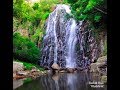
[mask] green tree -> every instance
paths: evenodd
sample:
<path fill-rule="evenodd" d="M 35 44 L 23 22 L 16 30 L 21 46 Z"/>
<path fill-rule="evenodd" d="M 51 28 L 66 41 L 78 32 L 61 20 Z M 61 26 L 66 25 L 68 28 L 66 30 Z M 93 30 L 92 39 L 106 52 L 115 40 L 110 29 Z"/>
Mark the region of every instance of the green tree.
<path fill-rule="evenodd" d="M 69 3 L 70 3 L 73 15 L 75 16 L 73 17 L 77 19 L 75 20 L 87 20 L 91 22 L 91 24 L 96 25 L 94 24 L 100 22 L 101 24 L 101 21 L 107 19 L 103 17 L 105 17 L 107 13 L 106 10 L 107 8 L 106 7 L 107 5 L 106 0 L 67 0 L 68 2 Z"/>
<path fill-rule="evenodd" d="M 13 53 L 15 58 L 21 60 L 32 63 L 36 63 L 37 62 L 39 58 L 40 52 L 39 48 L 37 48 L 34 42 L 30 42 L 32 41 L 30 40 L 26 37 L 21 36 L 19 33 L 14 33 L 13 36 Z"/>
<path fill-rule="evenodd" d="M 56 4 L 61 3 L 62 0 L 41 0 L 38 2 L 34 3 L 30 3 L 25 0 L 13 0 L 13 32 L 14 30 L 13 37 L 13 50 L 14 58 L 24 61 L 32 63 L 36 63 L 34 62 L 38 61 L 40 54 L 40 50 L 41 46 L 40 46 L 43 39 L 43 35 L 45 31 L 44 29 L 44 25 L 50 13 L 53 11 Z M 24 34 L 21 34 L 22 33 L 24 33 L 20 31 L 22 30 L 26 30 L 28 34 L 28 37 L 22 36 Z M 20 32 L 20 35 L 19 33 L 18 33 L 16 32 Z"/>

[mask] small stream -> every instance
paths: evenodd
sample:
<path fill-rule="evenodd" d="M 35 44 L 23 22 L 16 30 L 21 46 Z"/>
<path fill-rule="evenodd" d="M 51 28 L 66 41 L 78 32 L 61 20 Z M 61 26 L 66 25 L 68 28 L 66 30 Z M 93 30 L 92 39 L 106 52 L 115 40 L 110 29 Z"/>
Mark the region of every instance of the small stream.
<path fill-rule="evenodd" d="M 77 72 L 73 73 L 61 73 L 52 75 L 50 74 L 45 75 L 41 76 L 38 78 L 19 87 L 13 90 L 107 90 L 107 85 L 102 83 L 101 80 L 101 76 L 99 74 L 95 73 L 80 72 Z"/>

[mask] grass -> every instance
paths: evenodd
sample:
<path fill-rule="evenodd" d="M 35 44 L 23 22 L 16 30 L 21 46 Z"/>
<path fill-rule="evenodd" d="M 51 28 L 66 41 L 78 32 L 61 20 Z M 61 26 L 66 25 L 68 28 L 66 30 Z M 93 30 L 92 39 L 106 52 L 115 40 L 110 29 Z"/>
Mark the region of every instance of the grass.
<path fill-rule="evenodd" d="M 26 70 L 30 70 L 34 67 L 35 67 L 41 71 L 44 71 L 44 68 L 42 68 L 38 65 L 37 65 L 30 63 L 24 62 L 17 59 L 17 60 L 12 59 L 15 61 L 23 63 L 23 65 L 24 65 Z"/>
<path fill-rule="evenodd" d="M 30 70 L 34 67 L 34 65 L 30 63 L 23 62 L 23 64 L 25 67 L 25 69 Z"/>

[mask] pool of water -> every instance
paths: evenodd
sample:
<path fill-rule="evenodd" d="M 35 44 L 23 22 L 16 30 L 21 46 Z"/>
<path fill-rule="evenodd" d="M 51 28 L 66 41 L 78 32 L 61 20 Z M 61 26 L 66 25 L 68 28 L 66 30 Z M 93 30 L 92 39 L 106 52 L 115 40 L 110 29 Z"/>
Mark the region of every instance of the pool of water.
<path fill-rule="evenodd" d="M 107 90 L 107 85 L 103 84 L 101 81 L 101 76 L 99 74 L 95 73 L 79 72 L 75 72 L 77 73 L 61 73 L 52 75 L 50 74 L 45 75 L 41 76 L 38 78 L 28 83 L 24 84 L 21 86 L 13 90 Z"/>

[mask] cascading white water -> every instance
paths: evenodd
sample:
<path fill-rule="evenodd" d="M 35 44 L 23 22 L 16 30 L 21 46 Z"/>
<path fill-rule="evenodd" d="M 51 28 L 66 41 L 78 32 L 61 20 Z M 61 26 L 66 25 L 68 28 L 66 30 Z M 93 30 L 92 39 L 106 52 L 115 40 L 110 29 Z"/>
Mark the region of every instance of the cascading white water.
<path fill-rule="evenodd" d="M 56 28 L 56 23 L 57 11 L 55 14 L 55 18 L 53 18 L 54 27 L 53 31 L 54 37 L 55 38 L 54 41 L 55 45 L 54 52 L 54 63 L 57 63 L 57 41 Z"/>
<path fill-rule="evenodd" d="M 67 43 L 68 51 L 67 50 L 68 54 L 67 52 L 66 63 L 66 67 L 73 68 L 77 67 L 76 66 L 75 55 L 75 51 L 74 53 L 75 49 L 76 41 L 77 41 L 76 34 L 76 26 L 77 28 L 75 20 L 73 18 L 71 19 L 70 20 L 72 24 L 68 27 L 70 28 L 66 29 L 66 33 L 67 31 L 69 35 Z M 54 63 L 57 63 L 57 55 L 58 45 L 57 47 L 58 43 L 56 32 L 56 25 L 57 27 L 56 23 L 58 18 L 56 17 L 58 17 L 58 13 L 60 9 L 64 9 L 66 12 L 66 13 L 70 14 L 71 12 L 70 8 L 68 7 L 70 6 L 64 5 L 58 5 L 56 9 L 55 8 L 55 12 L 52 12 L 56 14 L 55 15 L 53 19 L 52 17 L 53 21 L 52 19 L 54 26 L 53 24 L 53 29 L 54 41 L 55 45 L 54 50 Z"/>
<path fill-rule="evenodd" d="M 69 37 L 68 35 L 67 47 L 68 47 L 66 61 L 66 67 L 69 68 L 75 68 L 76 66 L 75 53 L 75 47 L 77 39 L 76 34 L 76 26 L 77 28 L 76 23 L 74 19 L 72 19 L 69 21 L 73 24 L 70 25 L 70 30 L 67 30 Z"/>
<path fill-rule="evenodd" d="M 53 34 L 54 38 L 54 45 L 55 43 L 54 50 L 54 63 L 57 63 L 57 55 L 58 57 L 57 53 L 58 48 L 57 44 L 58 46 L 58 41 L 56 31 L 57 28 L 55 27 L 58 25 L 56 25 L 58 18 L 59 12 L 62 8 L 63 9 L 67 12 L 65 13 L 69 13 L 70 15 L 71 9 L 70 11 L 69 6 L 62 4 L 64 5 L 57 5 L 57 7 L 54 12 L 52 12 L 49 16 L 48 23 L 47 24 L 46 37 L 51 33 L 52 36 Z M 72 25 L 71 29 L 75 28 L 74 27 L 74 25 Z M 52 26 L 51 27 L 51 25 L 52 25 Z M 71 33 L 72 35 L 72 32 Z M 71 39 L 71 36 L 70 37 Z M 70 41 L 70 40 L 69 39 L 69 41 Z M 68 44 L 69 44 L 69 43 L 68 42 Z M 71 54 L 70 53 L 70 55 L 71 55 Z"/>
<path fill-rule="evenodd" d="M 91 44 L 95 45 L 94 40 L 90 41 L 92 38 L 91 34 L 88 29 L 83 27 L 84 25 L 83 21 L 77 21 L 72 17 L 70 16 L 74 16 L 71 13 L 70 7 L 68 5 L 60 4 L 56 6 L 54 11 L 51 13 L 50 14 L 48 18 L 45 27 L 46 25 L 46 33 L 43 40 L 42 57 L 40 62 L 40 66 L 42 66 L 49 69 L 51 68 L 52 64 L 57 63 L 54 65 L 59 64 L 57 65 L 61 67 L 59 68 L 78 68 L 76 67 L 86 68 L 89 63 L 88 63 L 90 60 L 91 59 L 95 60 L 97 54 L 95 54 L 97 51 L 97 49 L 92 49 L 95 47 L 91 47 Z"/>

